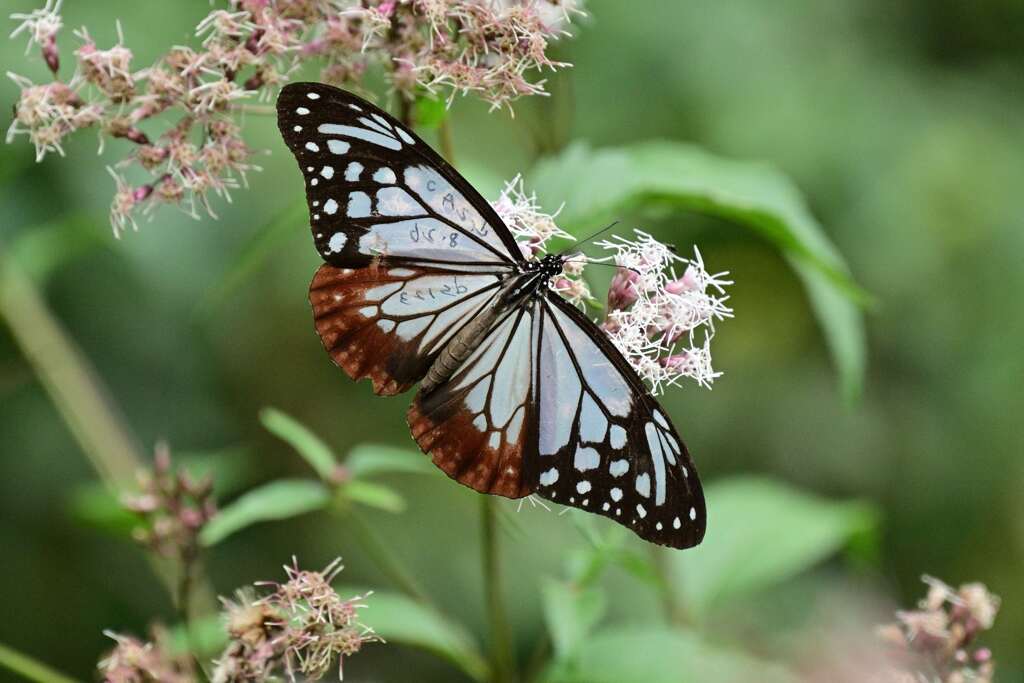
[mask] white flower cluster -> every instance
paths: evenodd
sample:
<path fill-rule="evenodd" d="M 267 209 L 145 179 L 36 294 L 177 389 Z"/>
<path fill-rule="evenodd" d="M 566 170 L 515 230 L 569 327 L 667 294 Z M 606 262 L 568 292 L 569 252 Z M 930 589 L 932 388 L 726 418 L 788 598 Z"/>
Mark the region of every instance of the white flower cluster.
<path fill-rule="evenodd" d="M 526 194 L 522 177 L 519 175 L 507 182 L 498 199 L 490 203 L 495 211 L 516 238 L 525 257 L 534 259 L 539 253 L 549 251 L 546 246 L 549 240 L 556 238 L 574 240 L 573 236 L 558 227 L 555 219 L 561 210 L 561 206 L 554 214 L 545 213 L 541 208 L 534 193 Z M 584 262 L 575 260 L 566 263 L 562 275 L 552 280 L 548 285 L 576 306 L 594 300 L 586 282 L 582 277 Z"/>
<path fill-rule="evenodd" d="M 734 316 L 723 288 L 733 283 L 725 279 L 727 272 L 709 274 L 696 247 L 692 258 L 681 257 L 669 246 L 640 231 L 635 231 L 635 240 L 621 237 L 596 243 L 612 254 L 597 261 L 613 261 L 619 268 L 609 287 L 604 319 L 598 323 L 656 396 L 687 377 L 708 388 L 721 373 L 712 368 L 710 344 L 715 332 L 714 322 Z M 521 176 L 516 175 L 491 205 L 516 238 L 525 257 L 533 259 L 550 250 L 547 243 L 554 238 L 573 239 L 572 235 L 558 227 L 556 220 L 561 208 L 553 214 L 544 213 L 533 193 L 527 195 Z M 566 260 L 563 273 L 548 283 L 551 288 L 573 304 L 584 308 L 597 303 L 582 274 L 587 260 L 581 255 Z"/>
<path fill-rule="evenodd" d="M 714 322 L 734 316 L 723 288 L 733 282 L 724 279 L 728 272 L 709 274 L 696 247 L 692 258 L 680 257 L 673 248 L 637 229 L 635 241 L 619 237 L 597 243 L 613 253 L 614 262 L 621 268 L 610 285 L 606 318 L 602 326 L 613 342 L 657 395 L 667 386 L 676 385 L 685 376 L 708 388 L 721 373 L 714 370 L 711 363 L 710 342 L 715 332 Z M 677 275 L 677 266 L 685 266 L 682 276 Z"/>

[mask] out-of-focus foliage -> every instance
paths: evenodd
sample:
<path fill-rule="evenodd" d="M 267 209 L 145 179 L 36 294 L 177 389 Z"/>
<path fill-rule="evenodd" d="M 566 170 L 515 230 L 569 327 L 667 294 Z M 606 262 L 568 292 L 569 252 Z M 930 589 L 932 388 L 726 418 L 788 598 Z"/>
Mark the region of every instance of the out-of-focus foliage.
<path fill-rule="evenodd" d="M 536 509 L 507 506 L 504 563 L 520 660 L 550 634 L 555 662 L 541 673 L 551 680 L 620 680 L 644 667 L 645 680 L 675 680 L 684 665 L 696 680 L 789 680 L 790 672 L 762 660 L 794 662 L 805 673 L 891 612 L 890 600 L 911 603 L 923 571 L 957 583 L 978 578 L 1004 599 L 990 641 L 1003 681 L 1022 675 L 1024 507 L 1020 432 L 1024 277 L 1024 218 L 1019 201 L 1024 162 L 1022 15 L 1012 0 L 973 3 L 785 0 L 774 2 L 629 3 L 592 0 L 578 37 L 558 49 L 575 67 L 550 79 L 551 99 L 517 105 L 515 121 L 470 102 L 457 102 L 451 115 L 458 165 L 491 197 L 498 182 L 582 142 L 592 150 L 630 149 L 651 138 L 698 146 L 722 158 L 763 161 L 791 178 L 859 285 L 877 301 L 867 318 L 868 371 L 860 402 L 845 408 L 806 292 L 768 234 L 755 235 L 714 212 L 669 196 L 657 216 L 627 203 L 610 207 L 615 217 L 682 246 L 696 241 L 709 263 L 732 270 L 735 316 L 716 338 L 716 364 L 727 371 L 712 391 L 671 391 L 665 402 L 710 486 L 707 547 L 676 556 L 663 568 L 627 535 L 594 520 L 576 523 Z M 332 367 L 312 329 L 304 292 L 317 262 L 299 202 L 303 187 L 270 119 L 249 118 L 252 146 L 273 151 L 217 222 L 196 222 L 167 211 L 117 243 L 110 240 L 106 214 L 111 187 L 90 135 L 69 141 L 68 156 L 37 165 L 25 144 L 0 147 L 0 249 L 43 287 L 50 306 L 105 381 L 140 442 L 168 438 L 177 451 L 203 451 L 225 510 L 264 487 L 299 478 L 332 493 L 317 512 L 259 524 L 251 517 L 210 552 L 208 572 L 223 591 L 278 572 L 278 562 L 294 553 L 313 566 L 344 554 L 347 581 L 386 590 L 375 625 L 372 595 L 364 618 L 384 633 L 387 619 L 413 631 L 385 646 L 371 645 L 345 668 L 350 680 L 399 680 L 413 666 L 423 681 L 476 678 L 486 625 L 479 577 L 475 495 L 411 462 L 402 399 L 379 400 Z M 140 553 L 122 541 L 127 525 L 109 494 L 84 492 L 95 476 L 6 330 L 0 333 L 0 539 L 5 616 L 0 641 L 88 679 L 109 627 L 142 634 L 153 616 L 173 622 L 173 612 Z M 98 41 L 113 41 L 118 17 L 144 64 L 170 43 L 185 42 L 209 3 L 66 3 L 67 26 L 91 25 Z M 278 405 L 324 443 L 353 479 L 315 482 L 327 460 L 312 468 L 259 423 L 259 409 Z M 364 517 L 435 601 L 454 635 L 432 621 L 438 613 L 394 595 L 371 557 L 357 550 Z M 872 501 L 882 527 L 877 547 L 846 562 L 835 551 L 864 548 L 863 528 L 876 514 L 845 500 Z M 677 618 L 659 625 L 664 577 L 678 575 Z M 0 43 L 5 65 L 24 64 L 21 41 Z M 788 483 L 784 489 L 729 476 L 751 472 Z M 344 499 L 345 481 L 369 484 L 362 501 Z M 842 368 L 856 368 L 857 348 L 836 349 Z M 592 199 L 572 178 L 556 178 L 585 200 Z M 14 102 L 15 86 L 3 83 L 0 102 Z M 642 656 L 671 649 L 677 661 Z M 564 211 L 588 221 L 587 212 L 571 204 Z M 5 12 L 32 9 L 20 1 L 5 4 Z M 730 559 L 728 576 L 714 570 L 727 554 Z M 818 317 L 836 308 L 816 299 Z"/>

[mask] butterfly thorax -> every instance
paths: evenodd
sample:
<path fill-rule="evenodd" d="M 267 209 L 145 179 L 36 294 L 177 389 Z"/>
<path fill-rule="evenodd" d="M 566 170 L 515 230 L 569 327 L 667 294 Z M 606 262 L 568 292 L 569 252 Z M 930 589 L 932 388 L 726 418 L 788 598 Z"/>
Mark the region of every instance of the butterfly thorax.
<path fill-rule="evenodd" d="M 550 254 L 539 260 L 532 260 L 522 265 L 520 269 L 511 275 L 501 287 L 491 304 L 455 335 L 444 347 L 421 383 L 421 390 L 426 393 L 448 380 L 485 338 L 500 318 L 529 300 L 541 296 L 547 289 L 549 280 L 562 272 L 565 258 L 556 254 Z"/>

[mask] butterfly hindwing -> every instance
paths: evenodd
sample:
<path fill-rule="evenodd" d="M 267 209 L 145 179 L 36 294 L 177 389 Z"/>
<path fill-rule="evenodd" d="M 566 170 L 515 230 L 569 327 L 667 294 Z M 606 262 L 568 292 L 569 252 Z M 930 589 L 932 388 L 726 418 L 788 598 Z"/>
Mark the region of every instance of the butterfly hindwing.
<path fill-rule="evenodd" d="M 285 86 L 278 99 L 278 123 L 283 137 L 296 158 L 305 179 L 311 226 L 317 250 L 327 262 L 339 267 L 363 267 L 379 256 L 395 261 L 465 264 L 469 267 L 506 267 L 524 260 L 511 234 L 480 194 L 413 132 L 378 107 L 345 91 L 318 83 L 296 83 Z"/>
<path fill-rule="evenodd" d="M 688 452 L 668 418 L 625 359 L 603 333 L 578 310 L 553 293 L 545 299 L 538 367 L 537 406 L 539 447 L 537 493 L 557 503 L 573 506 L 614 519 L 649 541 L 684 549 L 697 544 L 703 539 L 707 516 L 701 486 Z"/>
<path fill-rule="evenodd" d="M 490 333 L 447 382 L 427 392 L 419 392 L 409 410 L 408 419 L 413 436 L 424 451 L 431 454 L 434 462 L 452 478 L 480 492 L 516 498 L 532 493 L 536 483 L 536 420 L 532 398 L 532 387 L 535 374 L 535 345 L 537 317 L 535 306 L 524 306 L 510 312 L 494 324 Z"/>
<path fill-rule="evenodd" d="M 376 393 L 389 395 L 403 392 L 422 378 L 447 341 L 492 301 L 500 283 L 499 275 L 448 270 L 440 266 L 404 265 L 393 266 L 377 262 L 363 269 L 337 268 L 325 263 L 317 272 L 309 290 L 318 334 L 336 364 L 354 379 L 370 378 Z"/>

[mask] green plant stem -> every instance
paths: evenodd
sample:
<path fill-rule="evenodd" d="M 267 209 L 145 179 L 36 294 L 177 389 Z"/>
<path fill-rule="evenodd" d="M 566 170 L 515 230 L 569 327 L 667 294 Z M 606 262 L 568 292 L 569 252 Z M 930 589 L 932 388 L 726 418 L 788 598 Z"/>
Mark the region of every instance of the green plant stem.
<path fill-rule="evenodd" d="M 495 505 L 493 498 L 488 495 L 481 495 L 481 524 L 482 566 L 487 607 L 491 628 L 491 638 L 493 681 L 497 683 L 512 683 L 516 678 L 514 667 L 514 653 L 501 586 L 501 572 L 499 544 Z"/>
<path fill-rule="evenodd" d="M 650 544 L 648 550 L 662 590 L 663 606 L 665 618 L 668 623 L 675 626 L 686 626 L 690 624 L 690 619 L 677 590 L 674 577 L 668 566 L 668 559 L 665 549 L 660 546 Z"/>
<path fill-rule="evenodd" d="M 405 569 L 389 548 L 380 539 L 358 512 L 349 511 L 348 516 L 349 526 L 355 534 L 357 541 L 387 578 L 401 591 L 410 597 L 427 605 L 431 604 L 428 597 Z"/>
<path fill-rule="evenodd" d="M 40 683 L 77 683 L 75 679 L 71 678 L 28 656 L 14 650 L 0 643 L 0 666 L 28 680 Z"/>
<path fill-rule="evenodd" d="M 78 443 L 108 489 L 116 496 L 136 485 L 135 476 L 145 462 L 139 446 L 119 414 L 98 374 L 49 309 L 41 293 L 31 278 L 27 277 L 5 253 L 0 252 L 0 317 L 8 326 L 16 343 Z M 150 558 L 155 572 L 176 600 L 174 573 L 168 563 Z M 212 612 L 215 608 L 213 592 L 208 583 L 198 580 L 193 593 L 202 596 L 205 608 Z"/>
<path fill-rule="evenodd" d="M 116 494 L 134 485 L 135 475 L 143 463 L 137 443 L 124 425 L 94 369 L 49 310 L 35 284 L 4 255 L 0 253 L 0 315 L 8 325 L 16 342 L 74 436 L 108 487 Z"/>
<path fill-rule="evenodd" d="M 441 153 L 447 162 L 454 165 L 454 150 L 452 132 L 448 116 L 445 116 L 442 120 L 438 127 L 439 144 Z"/>

